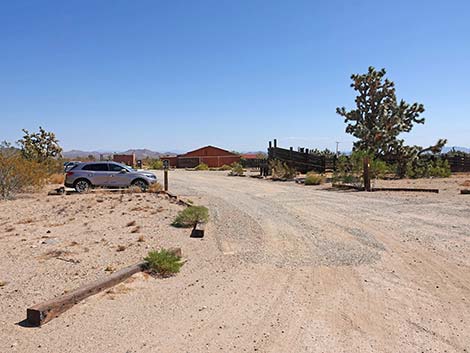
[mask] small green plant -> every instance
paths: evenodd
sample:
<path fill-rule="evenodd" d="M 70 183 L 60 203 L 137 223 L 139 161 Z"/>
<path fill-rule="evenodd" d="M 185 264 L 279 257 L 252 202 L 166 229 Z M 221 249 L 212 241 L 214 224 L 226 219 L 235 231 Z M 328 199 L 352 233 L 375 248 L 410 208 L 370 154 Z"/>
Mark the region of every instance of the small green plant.
<path fill-rule="evenodd" d="M 200 171 L 205 171 L 209 170 L 209 169 L 208 165 L 204 163 L 201 163 L 195 167 L 195 170 Z"/>
<path fill-rule="evenodd" d="M 243 176 L 244 174 L 244 170 L 241 164 L 236 162 L 234 162 L 231 167 L 231 170 L 229 174 L 231 176 Z"/>
<path fill-rule="evenodd" d="M 324 178 L 323 176 L 313 172 L 308 172 L 305 179 L 305 185 L 319 185 L 323 183 L 324 182 Z"/>
<path fill-rule="evenodd" d="M 173 226 L 186 228 L 193 227 L 197 223 L 207 223 L 209 216 L 209 212 L 207 208 L 203 206 L 191 206 L 179 212 L 172 224 Z"/>
<path fill-rule="evenodd" d="M 178 273 L 183 265 L 183 262 L 181 261 L 181 257 L 176 255 L 172 252 L 166 249 L 162 249 L 158 251 L 150 251 L 144 259 L 147 263 L 147 268 L 150 272 L 155 273 L 163 277 L 168 277 L 176 273 Z"/>

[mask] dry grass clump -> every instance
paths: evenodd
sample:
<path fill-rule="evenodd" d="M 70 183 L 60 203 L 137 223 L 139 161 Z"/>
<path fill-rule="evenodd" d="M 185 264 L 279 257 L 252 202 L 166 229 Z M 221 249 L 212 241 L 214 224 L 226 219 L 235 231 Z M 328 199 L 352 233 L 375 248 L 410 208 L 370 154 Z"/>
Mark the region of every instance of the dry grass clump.
<path fill-rule="evenodd" d="M 137 242 L 144 242 L 145 240 L 144 236 L 142 235 L 141 234 L 137 240 Z"/>
<path fill-rule="evenodd" d="M 244 174 L 244 170 L 241 164 L 236 162 L 234 162 L 231 166 L 231 170 L 229 174 L 229 176 L 243 176 Z"/>
<path fill-rule="evenodd" d="M 305 185 L 319 185 L 324 183 L 324 178 L 322 175 L 312 172 L 308 172 L 305 179 Z"/>
<path fill-rule="evenodd" d="M 194 168 L 197 171 L 205 171 L 209 170 L 209 169 L 208 165 L 204 163 L 201 163 Z"/>
<path fill-rule="evenodd" d="M 147 192 L 152 193 L 158 193 L 162 191 L 163 189 L 162 185 L 159 183 L 153 183 L 155 184 L 151 184 L 147 189 Z"/>
<path fill-rule="evenodd" d="M 24 191 L 32 191 L 41 189 L 44 185 L 47 175 L 45 168 L 39 163 L 23 158 L 20 154 L 16 153 L 11 154 L 5 153 L 0 153 L 0 198 L 7 199 L 14 197 L 18 193 Z"/>
<path fill-rule="evenodd" d="M 289 180 L 294 178 L 295 177 L 297 173 L 295 169 L 291 167 L 286 163 L 279 160 L 274 160 L 270 162 L 270 166 L 272 174 L 273 179 Z"/>
<path fill-rule="evenodd" d="M 118 245 L 117 248 L 117 250 L 115 251 L 121 252 L 125 250 L 126 250 L 126 246 L 122 245 Z"/>
<path fill-rule="evenodd" d="M 65 179 L 65 178 L 64 174 L 54 173 L 49 176 L 47 181 L 48 181 L 49 184 L 63 184 Z"/>

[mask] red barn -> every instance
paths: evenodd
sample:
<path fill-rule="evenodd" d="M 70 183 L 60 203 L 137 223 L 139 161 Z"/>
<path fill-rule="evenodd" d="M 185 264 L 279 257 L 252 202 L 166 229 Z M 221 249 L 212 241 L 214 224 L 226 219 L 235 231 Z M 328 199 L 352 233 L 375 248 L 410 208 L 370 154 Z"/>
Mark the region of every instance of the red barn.
<path fill-rule="evenodd" d="M 170 163 L 170 166 L 174 166 L 180 168 L 192 168 L 202 163 L 207 164 L 209 167 L 216 168 L 220 167 L 224 165 L 229 165 L 235 162 L 240 162 L 240 156 L 228 151 L 217 147 L 211 146 L 207 146 L 185 153 L 187 154 L 179 155 L 175 158 L 168 158 L 162 157 L 162 159 L 168 159 Z"/>
<path fill-rule="evenodd" d="M 118 154 L 114 154 L 113 157 L 113 161 L 120 163 L 126 164 L 127 165 L 133 167 L 136 165 L 136 159 L 135 154 L 128 155 Z"/>

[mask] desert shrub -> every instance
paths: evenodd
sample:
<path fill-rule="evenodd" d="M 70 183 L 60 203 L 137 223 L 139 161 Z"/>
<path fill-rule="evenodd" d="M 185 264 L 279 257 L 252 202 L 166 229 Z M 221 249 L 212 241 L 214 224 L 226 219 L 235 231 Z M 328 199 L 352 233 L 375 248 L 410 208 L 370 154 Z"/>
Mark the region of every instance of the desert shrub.
<path fill-rule="evenodd" d="M 186 228 L 188 227 L 192 227 L 199 222 L 203 223 L 207 222 L 209 217 L 209 213 L 207 208 L 203 206 L 191 206 L 179 212 L 177 216 L 173 222 L 172 225 L 176 227 L 182 227 Z"/>
<path fill-rule="evenodd" d="M 162 249 L 158 251 L 150 251 L 144 259 L 147 263 L 147 267 L 150 271 L 158 274 L 163 277 L 167 277 L 179 272 L 183 264 L 181 257 L 176 255 L 170 251 L 165 249 Z"/>
<path fill-rule="evenodd" d="M 308 172 L 305 179 L 305 185 L 319 185 L 323 183 L 324 182 L 324 178 L 322 175 L 312 172 Z"/>
<path fill-rule="evenodd" d="M 219 170 L 224 171 L 228 171 L 232 169 L 232 167 L 226 164 L 225 164 L 219 168 Z"/>
<path fill-rule="evenodd" d="M 229 175 L 234 176 L 243 176 L 244 174 L 244 170 L 241 164 L 236 162 L 234 162 L 231 166 L 231 170 L 229 174 Z"/>
<path fill-rule="evenodd" d="M 63 184 L 64 182 L 65 177 L 63 173 L 54 173 L 50 175 L 47 180 L 49 184 Z"/>
<path fill-rule="evenodd" d="M 151 159 L 148 163 L 148 168 L 150 169 L 154 169 L 158 170 L 163 169 L 163 161 L 159 159 Z"/>
<path fill-rule="evenodd" d="M 274 160 L 270 162 L 270 167 L 272 171 L 272 174 L 273 178 L 282 179 L 293 179 L 296 175 L 297 173 L 295 169 L 287 165 L 287 163 L 279 161 L 280 160 Z"/>
<path fill-rule="evenodd" d="M 151 184 L 147 189 L 147 192 L 152 193 L 157 193 L 163 190 L 163 188 L 161 184 L 159 183 L 153 183 L 155 184 Z"/>
<path fill-rule="evenodd" d="M 373 179 L 380 179 L 385 177 L 389 173 L 393 171 L 393 167 L 384 161 L 374 158 L 369 154 L 363 151 L 354 151 L 349 157 L 342 155 L 338 157 L 336 170 L 334 176 L 335 181 L 351 184 L 361 184 L 363 180 L 363 176 L 364 166 L 363 162 L 365 157 L 369 156 L 369 166 L 370 177 Z"/>
<path fill-rule="evenodd" d="M 410 178 L 416 178 L 439 177 L 443 177 L 441 178 L 449 177 L 451 174 L 450 166 L 447 160 L 437 159 L 438 160 L 417 161 L 408 163 L 406 170 L 406 176 Z"/>
<path fill-rule="evenodd" d="M 205 171 L 209 170 L 209 169 L 208 165 L 204 163 L 201 163 L 195 167 L 195 170 L 200 171 Z"/>
<path fill-rule="evenodd" d="M 4 154 L 0 153 L 0 197 L 4 199 L 11 198 L 18 192 L 37 189 L 43 187 L 47 176 L 46 171 L 40 163 L 30 160 L 25 159 L 19 153 L 11 154 Z"/>

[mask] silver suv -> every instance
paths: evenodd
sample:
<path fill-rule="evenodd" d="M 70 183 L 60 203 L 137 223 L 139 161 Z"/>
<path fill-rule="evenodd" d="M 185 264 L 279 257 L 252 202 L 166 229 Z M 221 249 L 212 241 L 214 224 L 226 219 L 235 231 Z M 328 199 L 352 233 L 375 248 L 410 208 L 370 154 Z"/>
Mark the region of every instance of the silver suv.
<path fill-rule="evenodd" d="M 129 167 L 119 163 L 113 162 L 82 162 L 77 164 L 66 173 L 65 182 L 65 187 L 73 187 L 79 193 L 87 192 L 92 187 L 123 187 L 136 186 L 145 191 L 151 184 L 157 183 L 157 177 L 152 173 L 141 171 L 137 171 Z"/>

